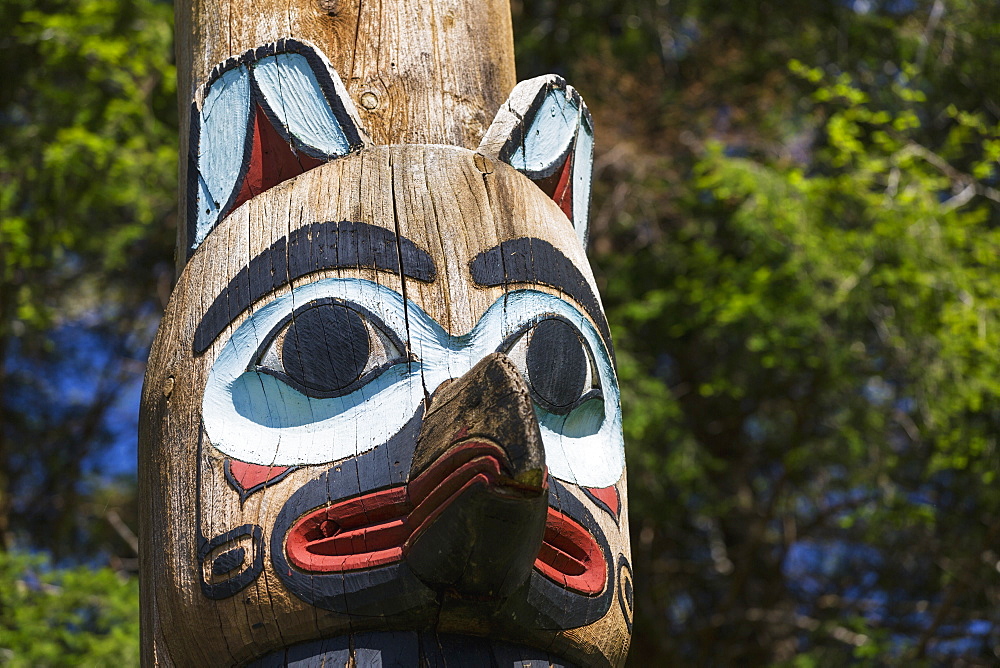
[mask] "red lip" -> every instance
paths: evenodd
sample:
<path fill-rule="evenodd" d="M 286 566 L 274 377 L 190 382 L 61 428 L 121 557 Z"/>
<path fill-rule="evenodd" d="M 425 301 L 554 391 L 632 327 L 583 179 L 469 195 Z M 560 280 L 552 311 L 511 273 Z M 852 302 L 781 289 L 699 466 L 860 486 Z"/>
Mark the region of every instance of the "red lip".
<path fill-rule="evenodd" d="M 406 514 L 412 509 L 405 486 L 399 486 L 345 500 L 333 505 L 314 510 L 298 521 L 289 532 L 286 545 L 289 560 L 300 569 L 313 572 L 336 572 L 363 569 L 394 562 L 402 558 L 402 547 L 411 532 L 405 523 Z"/>
<path fill-rule="evenodd" d="M 543 542 L 534 565 L 542 574 L 567 588 L 588 595 L 598 595 L 604 590 L 607 565 L 601 548 L 588 530 L 576 521 L 549 506 Z"/>
<path fill-rule="evenodd" d="M 456 446 L 410 483 L 356 496 L 309 512 L 293 525 L 286 538 L 286 550 L 290 562 L 306 572 L 332 573 L 366 569 L 402 560 L 408 541 L 419 534 L 442 511 L 469 486 L 485 483 L 501 494 L 518 496 L 539 494 L 547 487 L 547 479 L 539 486 L 526 485 L 506 475 L 505 456 L 497 445 L 477 440 L 469 440 Z M 600 593 L 605 586 L 606 564 L 601 548 L 587 529 L 556 509 L 549 506 L 543 543 L 533 566 L 545 576 L 570 589 L 589 595 Z"/>

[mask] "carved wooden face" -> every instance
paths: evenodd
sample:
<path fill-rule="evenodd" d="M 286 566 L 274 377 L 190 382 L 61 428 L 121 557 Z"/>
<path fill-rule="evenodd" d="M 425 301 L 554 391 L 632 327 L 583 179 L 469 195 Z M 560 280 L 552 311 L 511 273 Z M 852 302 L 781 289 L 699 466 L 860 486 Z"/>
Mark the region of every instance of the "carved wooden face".
<path fill-rule="evenodd" d="M 441 653 L 453 642 L 464 652 L 515 652 L 510 656 L 617 666 L 627 650 L 632 599 L 620 402 L 609 330 L 584 251 L 592 147 L 590 119 L 579 96 L 555 76 L 519 84 L 476 152 L 454 146 L 368 146 L 337 76 L 310 46 L 289 41 L 271 45 L 219 66 L 195 103 L 189 211 L 191 257 L 181 275 L 155 344 L 144 396 L 153 466 L 144 469 L 156 513 L 155 595 L 162 628 L 186 629 L 184 641 L 162 638 L 177 663 L 198 663 L 222 647 L 238 662 L 282 655 L 288 646 L 305 655 L 351 650 L 362 632 L 381 652 L 424 652 L 421 633 L 436 631 Z"/>

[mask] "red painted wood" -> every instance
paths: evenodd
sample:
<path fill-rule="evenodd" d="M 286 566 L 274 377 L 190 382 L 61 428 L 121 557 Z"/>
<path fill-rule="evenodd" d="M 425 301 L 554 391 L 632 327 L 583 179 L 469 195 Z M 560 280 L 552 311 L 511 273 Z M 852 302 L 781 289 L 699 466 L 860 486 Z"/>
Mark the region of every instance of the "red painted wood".
<path fill-rule="evenodd" d="M 403 519 L 412 508 L 404 486 L 396 486 L 343 501 L 311 512 L 293 526 L 286 539 L 286 549 L 289 559 L 295 566 L 310 572 L 337 572 L 369 568 L 397 561 L 402 557 L 402 546 L 410 532 Z"/>
<path fill-rule="evenodd" d="M 505 476 L 502 450 L 490 443 L 472 441 L 456 446 L 410 483 L 350 498 L 308 513 L 291 528 L 286 539 L 286 551 L 292 564 L 306 571 L 330 573 L 371 568 L 395 562 L 404 557 L 406 544 L 434 521 L 444 509 L 461 498 L 470 487 L 481 485 L 499 489 L 524 486 Z M 606 586 L 607 563 L 599 544 L 584 526 L 550 506 L 547 512 L 545 533 L 534 567 L 547 577 L 569 589 L 587 595 L 600 594 Z"/>
<path fill-rule="evenodd" d="M 229 460 L 229 466 L 232 477 L 236 482 L 244 491 L 248 491 L 279 476 L 289 469 L 289 467 L 267 466 L 246 463 L 235 460 Z"/>
<path fill-rule="evenodd" d="M 408 484 L 409 494 L 419 503 L 445 481 L 451 475 L 469 461 L 477 458 L 490 457 L 496 460 L 498 468 L 505 457 L 502 449 L 495 444 L 476 441 L 470 441 L 452 447 L 447 453 L 432 464 L 416 478 Z"/>
<path fill-rule="evenodd" d="M 559 173 L 559 178 L 554 192 L 552 198 L 571 221 L 573 220 L 573 212 L 572 205 L 573 201 L 571 184 L 572 164 L 572 152 L 565 161 Z"/>
<path fill-rule="evenodd" d="M 536 181 L 537 185 L 557 203 L 561 209 L 571 221 L 573 213 L 572 206 L 573 199 L 572 194 L 572 182 L 571 178 L 572 172 L 573 153 L 570 152 L 559 169 L 550 176 Z"/>
<path fill-rule="evenodd" d="M 233 210 L 251 198 L 283 182 L 324 163 L 320 160 L 296 151 L 281 137 L 260 106 L 256 104 L 254 120 L 252 152 L 241 189 L 233 206 Z"/>
<path fill-rule="evenodd" d="M 588 595 L 600 594 L 606 586 L 607 564 L 601 548 L 589 531 L 570 517 L 549 506 L 543 543 L 534 567 L 547 577 L 569 589 Z"/>
<path fill-rule="evenodd" d="M 608 506 L 612 513 L 616 518 L 620 516 L 621 505 L 618 491 L 616 485 L 603 488 L 586 488 L 589 493 Z"/>

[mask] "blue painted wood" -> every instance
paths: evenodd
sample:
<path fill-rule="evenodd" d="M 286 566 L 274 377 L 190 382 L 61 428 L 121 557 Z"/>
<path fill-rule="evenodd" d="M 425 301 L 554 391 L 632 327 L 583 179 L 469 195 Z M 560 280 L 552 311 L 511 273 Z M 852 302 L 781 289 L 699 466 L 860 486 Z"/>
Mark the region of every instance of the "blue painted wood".
<path fill-rule="evenodd" d="M 510 165 L 534 179 L 549 176 L 562 164 L 576 136 L 580 115 L 580 109 L 573 97 L 568 97 L 565 89 L 554 88 L 549 90 L 540 104 L 520 144 L 510 157 Z"/>
<path fill-rule="evenodd" d="M 592 119 L 586 105 L 576 90 L 557 75 L 544 75 L 518 83 L 490 126 L 479 147 L 479 153 L 504 161 L 536 182 L 555 177 L 569 159 L 570 163 L 571 220 L 582 244 L 587 245 L 594 143 Z"/>
<path fill-rule="evenodd" d="M 581 114 L 581 121 L 574 152 L 572 177 L 573 217 L 573 224 L 582 245 L 586 248 L 589 229 L 589 208 L 590 210 L 594 139 L 589 114 Z"/>
<path fill-rule="evenodd" d="M 408 668 L 420 665 L 420 655 L 418 637 L 417 632 L 374 632 L 355 634 L 353 641 L 355 656 L 355 668 Z"/>
<path fill-rule="evenodd" d="M 339 666 L 348 666 L 350 662 L 350 654 L 349 642 L 347 638 L 333 638 L 291 647 L 287 651 L 286 668 L 339 668 Z"/>
<path fill-rule="evenodd" d="M 241 65 L 222 74 L 209 88 L 200 112 L 200 129 L 198 162 L 197 219 L 193 248 L 199 245 L 215 225 L 235 194 L 249 147 L 249 124 L 251 111 L 250 78 L 247 68 Z"/>
<path fill-rule="evenodd" d="M 467 636 L 439 634 L 437 640 L 444 660 L 442 664 L 443 668 L 491 668 L 495 666 L 492 654 L 491 641 L 479 638 Z"/>
<path fill-rule="evenodd" d="M 554 416 L 536 406 L 550 475 L 569 482 L 592 487 L 604 487 L 617 483 L 624 466 L 619 391 L 609 351 L 597 330 L 575 305 L 552 295 L 531 290 L 512 291 L 490 306 L 470 332 L 453 337 L 418 306 L 388 288 L 365 280 L 329 278 L 303 285 L 258 308 L 228 339 L 210 371 L 201 408 L 207 434 L 215 448 L 238 460 L 256 464 L 282 466 L 322 464 L 366 452 L 390 440 L 424 401 L 426 391 L 432 393 L 443 381 L 463 375 L 485 356 L 510 345 L 511 338 L 543 318 L 557 316 L 574 326 L 591 354 L 602 395 L 597 404 L 587 400 L 566 415 Z M 384 330 L 406 341 L 407 321 L 413 361 L 399 363 L 348 395 L 326 398 L 307 397 L 272 375 L 254 370 L 257 360 L 294 308 L 327 297 L 354 303 L 380 319 Z M 379 412 L 379 405 L 394 406 L 392 411 Z M 385 419 L 364 419 L 377 412 Z"/>
<path fill-rule="evenodd" d="M 347 155 L 351 147 L 322 90 L 314 72 L 303 55 L 294 53 L 284 53 L 262 59 L 254 66 L 254 77 L 269 109 L 288 134 L 304 145 L 329 158 Z"/>
<path fill-rule="evenodd" d="M 341 80 L 323 54 L 310 45 L 297 40 L 283 39 L 246 52 L 242 55 L 219 64 L 209 77 L 200 109 L 193 104 L 188 180 L 188 257 L 200 245 L 208 234 L 233 207 L 247 170 L 253 143 L 253 122 L 258 103 L 280 134 L 295 149 L 316 159 L 327 160 L 343 156 L 362 147 L 366 141 L 360 129 L 355 108 Z"/>

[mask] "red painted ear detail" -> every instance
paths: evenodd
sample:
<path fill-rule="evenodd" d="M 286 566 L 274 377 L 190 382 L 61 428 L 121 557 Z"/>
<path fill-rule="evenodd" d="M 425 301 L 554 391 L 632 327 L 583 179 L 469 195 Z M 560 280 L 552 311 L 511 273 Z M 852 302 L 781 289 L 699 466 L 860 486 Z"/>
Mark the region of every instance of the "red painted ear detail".
<path fill-rule="evenodd" d="M 297 467 L 267 466 L 246 463 L 226 458 L 223 468 L 228 483 L 240 494 L 241 502 L 253 494 L 271 484 L 277 483 Z"/>
<path fill-rule="evenodd" d="M 616 485 L 603 488 L 595 488 L 581 487 L 587 497 L 596 504 L 611 515 L 617 523 L 620 518 L 621 505 L 619 493 Z"/>
<path fill-rule="evenodd" d="M 309 170 L 324 164 L 324 161 L 294 150 L 286 138 L 282 138 L 261 106 L 257 103 L 253 122 L 251 152 L 242 186 L 231 208 L 232 211 L 251 198 L 277 185 Z"/>
<path fill-rule="evenodd" d="M 572 223 L 582 243 L 586 245 L 593 159 L 593 126 L 590 114 L 581 96 L 558 75 L 545 75 L 518 84 L 498 113 L 480 144 L 478 152 L 486 157 L 508 163 L 533 181 L 557 203 Z"/>
<path fill-rule="evenodd" d="M 571 183 L 572 161 L 571 156 L 567 155 L 562 165 L 551 176 L 535 181 L 538 186 L 556 203 L 569 219 L 573 221 L 573 203 Z"/>
<path fill-rule="evenodd" d="M 261 46 L 217 65 L 191 104 L 191 119 L 187 172 L 187 256 L 191 255 L 217 225 L 239 205 L 274 186 L 322 164 L 362 149 L 368 142 L 360 126 L 351 98 L 326 57 L 312 46 L 296 40 L 284 39 Z"/>

